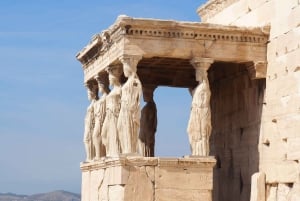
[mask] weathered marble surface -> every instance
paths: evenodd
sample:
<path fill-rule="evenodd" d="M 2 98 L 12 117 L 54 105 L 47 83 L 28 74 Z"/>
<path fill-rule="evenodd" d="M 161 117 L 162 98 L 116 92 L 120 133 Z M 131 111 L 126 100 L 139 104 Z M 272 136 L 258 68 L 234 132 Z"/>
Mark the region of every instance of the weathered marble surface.
<path fill-rule="evenodd" d="M 103 160 L 81 164 L 82 176 L 82 201 L 93 201 L 97 200 L 106 201 L 142 201 L 166 200 L 170 201 L 195 200 L 199 200 L 212 201 L 213 168 L 216 162 L 213 157 L 174 158 L 142 157 L 121 157 L 112 159 L 107 158 L 103 158 Z"/>
<path fill-rule="evenodd" d="M 208 75 L 207 72 L 213 61 L 212 59 L 204 58 L 194 58 L 191 62 L 196 72 L 196 79 L 199 83 L 197 87 L 192 91 L 192 102 L 191 107 L 190 118 L 188 124 L 187 132 L 188 132 L 191 149 L 192 155 L 204 156 L 208 156 L 210 150 L 209 145 L 209 141 L 211 133 L 212 128 L 211 121 L 211 112 L 210 101 L 211 93 L 209 85 Z"/>
<path fill-rule="evenodd" d="M 106 146 L 106 156 L 117 156 L 120 152 L 120 145 L 117 124 L 120 111 L 121 99 L 121 87 L 120 78 L 122 71 L 121 67 L 119 66 L 109 66 L 107 69 L 109 76 L 109 82 L 112 87 L 112 89 L 110 93 L 106 96 L 106 116 L 103 125 L 102 132 L 104 145 Z"/>
<path fill-rule="evenodd" d="M 248 158 L 248 162 L 246 160 L 242 164 L 247 163 L 252 166 L 254 163 L 257 169 L 252 171 L 260 172 L 264 172 L 266 176 L 265 186 L 266 190 L 265 200 L 270 201 L 279 201 L 296 199 L 299 194 L 298 187 L 300 171 L 299 167 L 300 157 L 300 136 L 299 132 L 300 126 L 299 102 L 300 82 L 300 62 L 299 58 L 300 52 L 300 0 L 288 0 L 286 1 L 276 0 L 211 0 L 205 5 L 197 10 L 203 22 L 229 26 L 227 25 L 242 26 L 261 26 L 263 30 L 267 30 L 263 26 L 269 25 L 270 31 L 267 47 L 267 60 L 263 63 L 258 64 L 255 68 L 259 74 L 260 65 L 267 67 L 266 75 L 266 86 L 263 98 L 261 104 L 261 114 L 255 119 L 259 119 L 260 123 L 259 127 L 250 132 L 256 133 L 252 138 L 248 138 L 248 142 L 252 144 L 252 148 L 247 150 L 242 154 L 242 158 Z M 241 167 L 236 161 L 235 153 L 236 149 L 232 145 L 230 154 L 234 161 L 233 166 L 237 171 L 246 169 L 243 164 Z M 228 193 L 220 197 L 219 201 L 226 200 Z M 232 194 L 236 197 L 240 196 L 241 192 L 237 191 Z M 220 177 L 226 178 L 226 172 L 220 172 Z M 245 197 L 240 201 L 248 201 L 250 197 Z M 237 119 L 235 126 L 244 119 Z M 227 131 L 224 136 L 231 136 Z M 218 143 L 221 148 L 222 139 Z M 250 159 L 247 155 L 255 156 Z M 227 157 L 221 156 L 225 161 Z M 248 68 L 250 73 L 253 68 Z M 260 136 L 258 140 L 256 136 Z M 248 172 L 251 171 L 248 167 Z"/>
<path fill-rule="evenodd" d="M 143 86 L 164 86 L 194 88 L 199 84 L 198 89 L 203 89 L 195 92 L 195 103 L 205 103 L 205 108 L 199 112 L 193 107 L 188 131 L 193 155 L 201 155 L 218 154 L 217 174 L 215 180 L 221 190 L 220 197 L 230 200 L 230 196 L 242 200 L 249 200 L 250 190 L 250 178 L 252 173 L 257 172 L 258 165 L 256 160 L 257 152 L 253 146 L 257 137 L 259 122 L 252 120 L 259 115 L 262 102 L 259 95 L 263 93 L 263 84 L 252 80 L 266 78 L 267 45 L 269 34 L 268 27 L 241 27 L 189 22 L 179 22 L 168 20 L 140 19 L 125 16 L 119 16 L 115 23 L 110 27 L 94 37 L 86 47 L 75 56 L 83 64 L 84 83 L 95 83 L 95 76 L 102 73 L 111 66 L 118 66 L 123 70 L 111 84 L 113 89 L 106 97 L 106 111 L 105 118 L 101 132 L 103 143 L 106 147 L 106 157 L 82 165 L 83 177 L 83 201 L 98 199 L 103 201 L 114 200 L 139 200 L 143 199 L 156 200 L 196 200 L 200 197 L 206 200 L 212 200 L 212 167 L 215 161 L 205 157 L 201 158 L 167 159 L 135 157 L 128 157 L 137 153 L 146 156 L 153 156 L 154 136 L 156 124 L 155 117 L 142 119 L 150 119 L 153 124 L 142 134 L 138 129 L 144 130 L 148 125 L 140 127 L 140 102 Z M 226 75 L 225 79 L 231 80 L 221 87 L 223 76 L 218 81 L 219 73 Z M 200 129 L 194 129 L 200 126 L 196 122 L 198 117 L 202 118 Z M 215 72 L 208 72 L 210 65 L 214 65 Z M 205 60 L 197 64 L 191 62 L 197 59 Z M 152 108 L 148 115 L 153 114 L 156 110 Z M 237 120 L 238 124 L 232 125 L 232 120 Z M 108 71 L 111 82 L 113 73 Z M 228 112 L 227 116 L 223 119 L 224 111 Z M 223 181 L 230 184 L 221 186 Z M 240 74 L 230 74 L 232 70 Z M 241 109 L 240 105 L 244 105 L 247 109 Z M 128 158 L 120 156 L 127 154 Z M 220 110 L 219 105 L 225 106 Z M 140 190 L 143 186 L 147 190 Z M 214 114 L 215 110 L 221 113 Z M 233 195 L 227 196 L 232 191 Z M 144 192 L 140 194 L 135 192 Z"/>

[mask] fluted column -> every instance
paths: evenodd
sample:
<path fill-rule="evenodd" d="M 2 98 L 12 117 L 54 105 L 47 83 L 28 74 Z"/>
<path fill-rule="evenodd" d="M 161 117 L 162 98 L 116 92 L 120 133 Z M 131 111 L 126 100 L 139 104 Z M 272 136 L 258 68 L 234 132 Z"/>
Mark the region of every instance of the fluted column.
<path fill-rule="evenodd" d="M 213 60 L 209 58 L 195 58 L 191 60 L 191 63 L 195 69 L 196 79 L 199 83 L 198 85 L 192 92 L 193 99 L 192 100 L 190 117 L 187 130 L 189 137 L 192 155 L 205 156 L 209 156 L 209 140 L 211 133 L 211 113 L 210 102 L 211 92 L 209 86 L 208 76 L 207 72 L 213 62 Z"/>
<path fill-rule="evenodd" d="M 143 86 L 143 97 L 146 104 L 143 108 L 141 112 L 140 130 L 139 137 L 139 153 L 144 156 L 147 157 L 154 157 L 155 139 L 155 135 L 157 127 L 157 112 L 156 105 L 153 98 L 153 93 L 157 86 L 150 85 L 152 86 Z"/>
<path fill-rule="evenodd" d="M 140 101 L 142 93 L 142 86 L 140 81 L 137 75 L 137 67 L 138 63 L 143 57 L 139 55 L 123 55 L 119 60 L 123 63 L 123 71 L 126 78 L 128 78 L 122 87 L 121 106 L 120 114 L 118 120 L 118 127 L 119 137 L 121 148 L 123 154 L 133 153 L 137 153 L 138 146 L 137 144 L 139 132 L 140 124 Z"/>

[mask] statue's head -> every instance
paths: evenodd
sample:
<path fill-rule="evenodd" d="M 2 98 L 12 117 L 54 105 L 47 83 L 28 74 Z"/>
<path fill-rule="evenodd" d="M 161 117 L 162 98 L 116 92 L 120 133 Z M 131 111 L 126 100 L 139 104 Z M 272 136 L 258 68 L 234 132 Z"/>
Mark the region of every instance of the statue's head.
<path fill-rule="evenodd" d="M 101 94 L 105 94 L 109 93 L 110 89 L 109 90 L 108 75 L 106 73 L 102 73 L 98 75 L 95 78 L 98 84 L 98 90 Z"/>
<path fill-rule="evenodd" d="M 106 68 L 107 73 L 108 71 L 109 77 L 108 76 L 109 80 L 110 85 L 112 85 L 119 84 L 120 82 L 119 80 L 122 73 L 122 69 L 120 65 L 113 65 Z"/>
<path fill-rule="evenodd" d="M 97 100 L 98 96 L 98 90 L 97 86 L 93 83 L 85 83 L 85 85 L 87 89 L 88 100 L 90 101 L 95 100 Z"/>

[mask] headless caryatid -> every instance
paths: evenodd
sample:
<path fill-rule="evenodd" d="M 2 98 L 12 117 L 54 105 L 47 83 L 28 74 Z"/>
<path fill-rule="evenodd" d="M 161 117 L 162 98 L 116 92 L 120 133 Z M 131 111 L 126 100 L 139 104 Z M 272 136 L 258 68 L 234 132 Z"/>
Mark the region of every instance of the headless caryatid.
<path fill-rule="evenodd" d="M 106 156 L 117 156 L 120 152 L 120 146 L 118 138 L 118 134 L 117 125 L 120 109 L 121 102 L 121 89 L 120 78 L 122 71 L 121 67 L 119 66 L 111 66 L 107 68 L 107 72 L 109 73 L 109 82 L 112 87 L 112 89 L 110 93 L 106 96 L 106 114 L 102 130 L 102 135 L 103 143 L 105 144 L 106 148 Z"/>
<path fill-rule="evenodd" d="M 92 84 L 86 84 L 86 85 L 88 92 L 88 98 L 90 102 L 90 105 L 88 106 L 85 118 L 84 137 L 83 141 L 85 146 L 86 156 L 86 161 L 90 161 L 92 160 L 94 156 L 94 152 L 92 144 L 92 136 L 95 125 L 94 112 L 94 104 L 98 98 L 97 93 L 97 88 Z"/>
<path fill-rule="evenodd" d="M 118 120 L 118 127 L 119 137 L 121 148 L 123 154 L 133 153 L 137 153 L 138 144 L 137 144 L 139 132 L 140 122 L 140 101 L 142 93 L 142 86 L 140 81 L 136 73 L 137 69 L 137 64 L 141 57 L 133 56 L 123 57 L 120 59 L 123 64 L 124 75 L 128 78 L 126 82 L 122 87 L 121 108 Z"/>
<path fill-rule="evenodd" d="M 143 94 L 144 100 L 146 103 L 141 112 L 140 128 L 139 139 L 139 153 L 144 156 L 147 157 L 154 157 L 155 135 L 157 127 L 157 112 L 156 105 L 153 99 L 153 93 L 156 87 L 157 86 L 146 86 L 148 87 L 143 87 Z"/>
<path fill-rule="evenodd" d="M 97 76 L 96 79 L 98 84 L 98 88 L 99 92 L 103 95 L 94 103 L 94 105 L 95 125 L 93 133 L 93 146 L 95 150 L 95 160 L 99 160 L 101 156 L 102 157 L 105 156 L 105 145 L 103 144 L 102 135 L 102 129 L 104 122 L 106 114 L 106 97 L 109 92 L 108 84 L 104 76 L 100 77 L 101 76 Z"/>
<path fill-rule="evenodd" d="M 209 59 L 200 59 L 198 60 L 193 60 L 192 63 L 196 70 L 196 78 L 199 83 L 192 93 L 193 98 L 192 103 L 190 117 L 188 124 L 187 131 L 189 135 L 189 140 L 191 147 L 192 155 L 205 156 L 209 156 L 209 140 L 211 133 L 211 115 L 210 100 L 211 94 L 209 86 L 209 82 L 207 76 L 207 71 L 213 61 Z"/>

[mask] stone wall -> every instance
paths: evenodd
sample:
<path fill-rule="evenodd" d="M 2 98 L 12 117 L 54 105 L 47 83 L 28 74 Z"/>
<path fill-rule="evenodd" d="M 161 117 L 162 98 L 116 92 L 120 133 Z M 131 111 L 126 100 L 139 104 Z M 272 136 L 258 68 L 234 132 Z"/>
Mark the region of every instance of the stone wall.
<path fill-rule="evenodd" d="M 264 100 L 261 122 L 260 138 L 258 147 L 259 149 L 259 171 L 266 173 L 266 197 L 258 200 L 276 201 L 279 200 L 300 200 L 299 176 L 300 144 L 300 42 L 300 0 L 241 0 L 234 2 L 228 6 L 213 12 L 213 7 L 218 7 L 214 0 L 208 2 L 205 7 L 210 9 L 205 10 L 197 9 L 205 23 L 206 22 L 227 25 L 250 26 L 262 26 L 268 24 L 271 26 L 267 57 L 268 63 L 266 82 L 266 90 Z"/>
<path fill-rule="evenodd" d="M 212 94 L 211 100 L 212 112 L 212 125 L 213 129 L 211 139 L 211 155 L 215 155 L 217 159 L 217 163 L 214 174 L 214 200 L 219 201 L 230 201 L 234 200 L 245 201 L 249 201 L 251 185 L 251 175 L 258 171 L 258 150 L 257 146 L 259 139 L 261 113 L 262 109 L 265 85 L 265 79 L 255 80 L 251 80 L 248 73 L 247 68 L 243 65 L 227 63 L 215 63 L 209 71 L 210 83 Z"/>
<path fill-rule="evenodd" d="M 213 173 L 213 168 L 216 161 L 214 157 L 173 158 L 143 157 L 136 156 L 124 157 L 117 158 L 104 158 L 101 160 L 88 163 L 82 163 L 81 167 L 82 173 L 82 201 L 180 201 L 185 200 L 194 201 L 199 200 L 212 201 Z"/>

